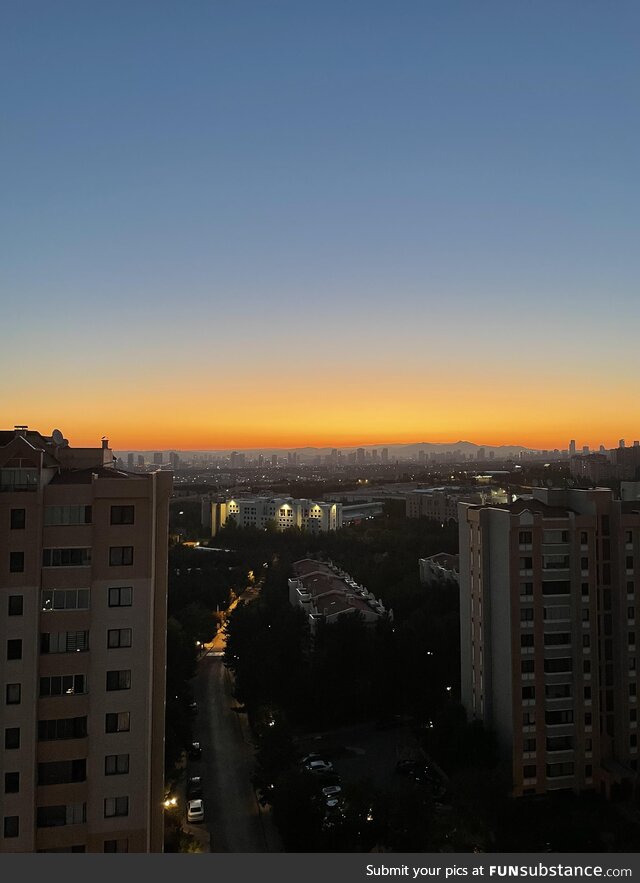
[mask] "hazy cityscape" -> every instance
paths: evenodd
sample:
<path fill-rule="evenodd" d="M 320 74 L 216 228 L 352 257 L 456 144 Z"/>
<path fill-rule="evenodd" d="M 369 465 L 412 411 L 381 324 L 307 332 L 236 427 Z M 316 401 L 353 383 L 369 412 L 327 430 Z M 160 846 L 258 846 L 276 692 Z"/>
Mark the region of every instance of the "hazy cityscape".
<path fill-rule="evenodd" d="M 117 0 L 111 4 L 8 0 L 3 9 L 0 62 L 3 79 L 3 346 L 0 352 L 0 856 L 74 853 L 158 856 L 175 877 L 171 855 L 209 855 L 366 856 L 366 876 L 409 875 L 404 855 L 427 855 L 421 876 L 548 876 L 551 863 L 572 856 L 561 876 L 632 876 L 614 857 L 640 852 L 638 677 L 640 652 L 640 374 L 637 221 L 639 7 L 626 3 L 380 0 L 345 2 Z M 318 863 L 308 877 L 334 871 Z"/>

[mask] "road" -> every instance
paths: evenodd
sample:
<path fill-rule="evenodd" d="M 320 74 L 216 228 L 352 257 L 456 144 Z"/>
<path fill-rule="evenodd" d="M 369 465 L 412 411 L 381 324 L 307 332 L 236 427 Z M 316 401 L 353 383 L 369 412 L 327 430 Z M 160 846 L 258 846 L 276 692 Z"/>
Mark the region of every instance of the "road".
<path fill-rule="evenodd" d="M 280 851 L 279 839 L 269 811 L 259 807 L 250 778 L 252 770 L 254 749 L 251 743 L 245 715 L 232 710 L 238 706 L 232 694 L 232 677 L 225 667 L 221 656 L 206 655 L 200 660 L 194 690 L 199 710 L 195 724 L 195 738 L 200 740 L 202 747 L 202 760 L 190 764 L 189 775 L 201 775 L 203 779 L 206 817 L 211 852 L 263 852 Z"/>

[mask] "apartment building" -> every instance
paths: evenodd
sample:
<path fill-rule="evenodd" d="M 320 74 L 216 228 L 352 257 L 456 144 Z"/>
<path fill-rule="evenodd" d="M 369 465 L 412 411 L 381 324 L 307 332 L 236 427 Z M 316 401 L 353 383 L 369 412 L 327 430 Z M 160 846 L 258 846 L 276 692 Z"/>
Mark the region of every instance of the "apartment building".
<path fill-rule="evenodd" d="M 117 470 L 106 439 L 99 448 L 72 448 L 57 430 L 49 437 L 22 427 L 0 433 L 0 645 L 2 681 L 0 697 L 1 819 L 0 852 L 163 852 L 164 737 L 168 507 L 172 481 L 170 472 L 130 473 Z"/>
<path fill-rule="evenodd" d="M 318 502 L 306 499 L 295 499 L 291 497 L 274 498 L 261 496 L 249 496 L 211 502 L 211 535 L 215 536 L 231 517 L 239 527 L 255 527 L 264 530 L 270 523 L 280 530 L 295 527 L 312 532 L 324 532 L 339 529 L 342 525 L 342 503 Z"/>
<path fill-rule="evenodd" d="M 375 624 L 385 615 L 393 622 L 393 611 L 385 608 L 382 602 L 364 587 L 351 578 L 349 574 L 333 563 L 306 558 L 294 562 L 292 566 L 293 577 L 288 580 L 290 605 L 301 607 L 307 617 L 311 635 L 315 634 L 318 623 L 335 624 L 342 614 L 357 614 L 368 624 Z"/>
<path fill-rule="evenodd" d="M 505 753 L 511 756 L 514 796 L 561 789 L 595 789 L 607 795 L 632 789 L 638 766 L 637 634 L 640 546 L 640 501 L 617 501 L 609 489 L 581 490 L 534 489 L 532 498 L 497 507 L 459 504 L 462 701 L 470 718 L 482 720 L 496 732 Z"/>

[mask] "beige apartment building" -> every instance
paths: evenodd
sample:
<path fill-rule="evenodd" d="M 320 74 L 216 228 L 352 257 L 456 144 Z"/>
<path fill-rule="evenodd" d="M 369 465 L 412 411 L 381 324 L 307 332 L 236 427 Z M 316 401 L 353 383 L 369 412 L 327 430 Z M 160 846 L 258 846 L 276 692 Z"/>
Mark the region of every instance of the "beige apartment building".
<path fill-rule="evenodd" d="M 595 789 L 604 794 L 627 793 L 636 783 L 638 764 L 638 595 L 640 588 L 640 502 L 615 500 L 610 489 L 578 490 L 533 489 L 533 499 L 520 499 L 502 507 L 459 505 L 462 701 L 471 719 L 480 719 L 495 731 L 505 753 L 511 756 L 514 796 L 563 789 Z"/>
<path fill-rule="evenodd" d="M 172 483 L 171 473 L 132 474 L 117 469 L 106 439 L 99 448 L 72 448 L 57 430 L 49 437 L 22 427 L 0 433 L 0 651 L 2 679 L 0 699 L 1 813 L 0 852 L 163 852 L 163 811 L 168 505 Z"/>

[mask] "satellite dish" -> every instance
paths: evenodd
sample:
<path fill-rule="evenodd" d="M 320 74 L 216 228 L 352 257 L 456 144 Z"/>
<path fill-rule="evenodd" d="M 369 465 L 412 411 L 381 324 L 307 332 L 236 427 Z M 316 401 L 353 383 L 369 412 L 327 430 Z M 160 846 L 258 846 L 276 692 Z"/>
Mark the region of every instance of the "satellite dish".
<path fill-rule="evenodd" d="M 51 435 L 52 441 L 58 446 L 62 445 L 64 441 L 64 437 L 60 430 L 54 429 Z"/>

